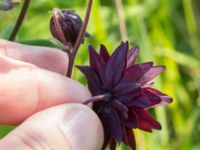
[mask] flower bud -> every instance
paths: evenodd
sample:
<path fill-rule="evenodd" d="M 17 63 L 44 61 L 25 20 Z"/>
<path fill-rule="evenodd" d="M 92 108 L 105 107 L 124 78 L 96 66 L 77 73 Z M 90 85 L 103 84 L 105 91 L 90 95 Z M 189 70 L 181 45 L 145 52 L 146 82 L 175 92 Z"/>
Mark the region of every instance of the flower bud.
<path fill-rule="evenodd" d="M 58 32 L 59 32 L 58 27 L 57 27 L 54 19 L 52 18 L 55 17 L 56 18 L 58 22 L 62 33 L 66 41 L 72 45 L 70 46 L 74 46 L 75 44 L 82 27 L 83 23 L 83 22 L 78 14 L 77 15 L 74 11 L 68 10 L 64 10 L 60 11 L 58 10 L 54 10 L 58 12 L 53 14 L 56 15 L 58 15 L 52 17 L 50 21 L 50 30 L 54 38 L 55 38 L 63 43 L 64 43 Z M 91 36 L 87 33 L 85 33 L 85 37 L 89 37 Z"/>
<path fill-rule="evenodd" d="M 20 3 L 18 2 L 13 2 L 10 0 L 5 0 L 1 2 L 0 3 L 0 10 L 6 11 L 10 10 L 15 7 Z"/>

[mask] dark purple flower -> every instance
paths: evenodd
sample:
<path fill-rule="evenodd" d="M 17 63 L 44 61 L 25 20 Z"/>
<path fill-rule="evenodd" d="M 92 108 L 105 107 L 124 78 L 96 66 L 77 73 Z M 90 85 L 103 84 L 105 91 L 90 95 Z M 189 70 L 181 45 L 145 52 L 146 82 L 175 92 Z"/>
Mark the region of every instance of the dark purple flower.
<path fill-rule="evenodd" d="M 101 44 L 99 55 L 92 47 L 89 47 L 90 59 L 90 66 L 78 66 L 79 70 L 81 70 L 85 75 L 87 79 L 89 88 L 94 97 L 100 95 L 102 98 L 97 101 L 94 98 L 94 105 L 93 109 L 98 115 L 102 122 L 104 127 L 105 136 L 104 149 L 108 143 L 109 143 L 112 150 L 116 150 L 116 144 L 122 141 L 129 146 L 134 150 L 136 149 L 136 147 L 133 129 L 137 128 L 148 132 L 152 132 L 152 129 L 161 129 L 161 124 L 152 117 L 148 111 L 148 109 L 157 106 L 162 105 L 162 106 L 172 102 L 172 98 L 157 90 L 151 87 L 152 83 L 152 79 L 159 75 L 166 67 L 160 66 L 153 66 L 153 62 L 148 62 L 140 64 L 135 64 L 135 60 L 139 50 L 138 46 L 129 50 L 128 46 L 128 42 L 122 42 L 116 49 L 110 57 L 106 48 Z"/>
<path fill-rule="evenodd" d="M 74 46 L 80 31 L 82 27 L 83 22 L 82 21 L 78 14 L 71 10 L 63 10 L 58 12 L 61 14 L 59 14 L 58 19 L 60 26 L 66 40 L 67 41 L 73 46 Z M 53 37 L 62 42 L 63 42 L 58 33 L 57 32 L 56 26 L 54 22 L 53 17 L 52 17 L 50 21 L 50 30 L 53 36 Z M 85 35 L 86 37 L 90 37 L 90 36 L 86 31 Z"/>

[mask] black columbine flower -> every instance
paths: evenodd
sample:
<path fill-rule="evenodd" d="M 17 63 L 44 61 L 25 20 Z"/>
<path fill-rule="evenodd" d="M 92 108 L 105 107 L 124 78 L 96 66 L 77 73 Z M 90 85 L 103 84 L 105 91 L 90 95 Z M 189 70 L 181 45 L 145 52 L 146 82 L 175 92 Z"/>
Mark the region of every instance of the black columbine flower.
<path fill-rule="evenodd" d="M 67 41 L 73 46 L 74 46 L 79 34 L 83 24 L 82 20 L 79 15 L 74 12 L 75 11 L 69 10 L 62 10 L 57 12 L 61 14 L 57 14 L 60 16 L 56 16 L 59 18 L 57 18 L 60 25 L 62 31 L 66 40 Z M 58 33 L 57 32 L 56 26 L 52 16 L 50 23 L 50 30 L 53 36 L 53 37 L 62 42 L 63 42 Z M 86 31 L 85 36 L 86 37 L 90 37 L 90 36 Z"/>
<path fill-rule="evenodd" d="M 85 75 L 87 79 L 89 88 L 91 92 L 94 97 L 94 103 L 93 110 L 97 113 L 103 124 L 105 135 L 104 149 L 109 142 L 111 150 L 116 150 L 116 144 L 122 141 L 133 149 L 136 149 L 136 147 L 133 129 L 137 128 L 148 132 L 152 132 L 152 129 L 161 129 L 161 125 L 148 113 L 148 109 L 154 107 L 162 105 L 162 106 L 172 102 L 172 98 L 157 90 L 151 87 L 152 83 L 151 80 L 161 73 L 165 67 L 161 66 L 153 66 L 153 62 L 148 62 L 140 64 L 135 64 L 135 59 L 139 50 L 138 46 L 129 50 L 128 46 L 128 42 L 122 42 L 116 49 L 114 53 L 110 56 L 106 48 L 102 44 L 100 50 L 100 54 L 97 54 L 95 50 L 91 47 L 89 47 L 90 59 L 90 66 L 78 66 L 79 70 L 81 70 Z"/>

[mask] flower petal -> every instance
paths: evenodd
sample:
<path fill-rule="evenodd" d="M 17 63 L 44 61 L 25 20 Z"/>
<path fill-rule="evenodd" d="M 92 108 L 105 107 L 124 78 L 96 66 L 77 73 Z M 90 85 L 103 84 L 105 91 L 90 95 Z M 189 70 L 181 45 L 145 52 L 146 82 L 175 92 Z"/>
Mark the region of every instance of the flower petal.
<path fill-rule="evenodd" d="M 160 130 L 161 128 L 161 127 L 160 123 L 155 120 L 148 112 L 142 109 L 135 109 L 135 111 L 137 114 L 139 118 L 139 126 L 138 128 L 145 131 L 150 132 L 152 132 L 152 129 L 156 129 Z"/>
<path fill-rule="evenodd" d="M 93 96 L 95 96 L 99 94 L 101 94 L 102 89 L 101 88 L 101 84 L 99 79 L 95 71 L 91 68 L 87 66 L 76 66 L 86 77 L 87 79 L 89 88 Z"/>
<path fill-rule="evenodd" d="M 132 92 L 130 93 L 137 92 L 138 92 L 138 89 L 140 89 L 140 85 L 138 83 L 126 81 L 123 81 L 118 84 L 117 85 L 113 90 L 116 96 L 117 95 L 122 95 Z"/>
<path fill-rule="evenodd" d="M 149 97 L 150 98 L 152 103 L 150 107 L 151 108 L 153 107 L 164 106 L 172 102 L 173 101 L 172 97 L 169 96 L 155 89 L 151 88 L 145 88 L 146 93 Z M 160 99 L 159 101 L 157 100 Z"/>
<path fill-rule="evenodd" d="M 114 100 L 112 103 L 112 107 L 116 110 L 121 113 L 127 113 L 128 112 L 128 108 L 117 100 Z"/>
<path fill-rule="evenodd" d="M 139 82 L 143 85 L 147 83 L 153 79 L 157 76 L 163 71 L 165 70 L 165 67 L 163 66 L 154 66 L 147 72 L 146 72 L 142 78 L 141 77 Z"/>
<path fill-rule="evenodd" d="M 118 95 L 118 100 L 123 104 L 128 106 L 129 102 L 130 103 L 137 97 L 141 94 L 141 88 L 139 88 L 135 89 L 133 92 L 125 93 L 127 94 Z"/>
<path fill-rule="evenodd" d="M 91 67 L 96 71 L 100 78 L 102 83 L 103 83 L 104 79 L 105 64 L 102 59 L 95 50 L 92 46 L 89 46 L 90 62 L 90 67 Z"/>
<path fill-rule="evenodd" d="M 133 66 L 137 55 L 138 55 L 139 49 L 139 47 L 137 46 L 135 47 L 130 49 L 127 54 L 127 64 L 126 68 L 129 68 Z"/>
<path fill-rule="evenodd" d="M 107 110 L 103 109 L 99 114 L 99 116 L 103 124 L 104 129 L 106 134 L 109 135 L 109 133 L 111 134 L 117 143 L 120 143 L 122 139 L 122 131 L 121 122 L 118 114 L 114 109 L 110 108 L 110 112 L 108 114 Z"/>
<path fill-rule="evenodd" d="M 142 95 L 138 96 L 127 104 L 128 107 L 135 107 L 142 108 L 146 108 L 150 106 L 151 106 L 151 99 L 147 96 L 144 94 L 140 94 Z"/>
<path fill-rule="evenodd" d="M 116 150 L 116 147 L 117 145 L 114 139 L 113 140 L 112 136 L 109 142 L 110 150 Z"/>
<path fill-rule="evenodd" d="M 118 48 L 115 51 L 112 55 L 107 63 L 107 65 L 105 71 L 105 78 L 106 84 L 108 89 L 111 89 L 118 83 L 122 76 L 123 75 L 126 64 L 126 57 L 128 49 L 128 42 L 124 43 L 122 42 Z"/>
<path fill-rule="evenodd" d="M 100 55 L 104 61 L 106 64 L 110 58 L 110 56 L 107 49 L 106 48 L 103 44 L 101 44 L 100 49 Z"/>
<path fill-rule="evenodd" d="M 141 64 L 137 64 L 126 70 L 124 76 L 123 80 L 128 81 L 136 82 L 139 81 L 140 78 L 148 71 L 149 71 L 153 64 L 152 62 L 148 62 Z"/>
<path fill-rule="evenodd" d="M 147 107 L 151 107 L 160 103 L 161 101 L 161 97 L 160 97 L 154 93 L 148 88 L 143 88 L 143 92 L 145 93 L 145 97 L 146 95 L 150 101 L 150 105 Z"/>
<path fill-rule="evenodd" d="M 141 91 L 141 88 L 138 83 L 131 82 L 126 81 L 120 82 L 113 90 L 113 95 L 115 98 L 116 96 L 120 103 L 121 103 L 128 106 L 129 103 L 132 102 L 133 99 L 139 95 L 140 95 Z"/>
<path fill-rule="evenodd" d="M 139 119 L 135 111 L 131 111 L 133 110 L 129 108 L 128 117 L 128 118 L 125 122 L 126 127 L 133 129 L 134 128 L 138 128 L 139 124 Z"/>
<path fill-rule="evenodd" d="M 136 145 L 134 133 L 132 129 L 130 128 L 125 128 L 123 139 L 123 142 L 131 147 L 132 150 L 136 150 Z"/>

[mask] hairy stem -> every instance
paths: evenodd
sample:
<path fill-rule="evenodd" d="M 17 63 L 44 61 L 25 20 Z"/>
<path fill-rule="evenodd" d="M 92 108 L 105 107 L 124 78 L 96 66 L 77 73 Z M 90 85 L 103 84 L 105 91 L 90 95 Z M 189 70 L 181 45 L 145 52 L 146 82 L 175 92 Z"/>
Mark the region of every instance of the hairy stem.
<path fill-rule="evenodd" d="M 17 21 L 13 30 L 9 38 L 10 41 L 12 41 L 16 38 L 15 37 L 17 34 L 20 28 L 20 26 L 21 26 L 23 21 L 29 5 L 30 4 L 30 0 L 25 0 L 20 13 L 18 17 Z"/>
<path fill-rule="evenodd" d="M 115 0 L 115 6 L 117 14 L 117 16 L 119 24 L 120 34 L 122 40 L 124 41 L 128 40 L 127 35 L 126 26 L 124 14 L 122 0 Z"/>
<path fill-rule="evenodd" d="M 83 24 L 83 25 L 80 32 L 74 47 L 72 53 L 69 53 L 69 65 L 67 75 L 69 77 L 71 77 L 74 63 L 75 58 L 79 48 L 82 42 L 84 35 L 86 31 L 86 30 L 89 20 L 91 12 L 92 4 L 93 4 L 93 0 L 88 0 L 87 9 L 85 17 Z"/>

